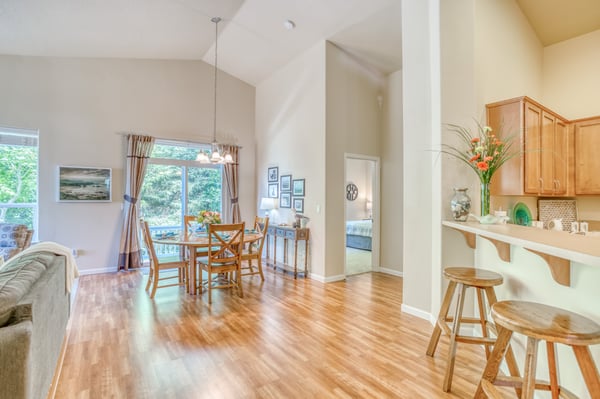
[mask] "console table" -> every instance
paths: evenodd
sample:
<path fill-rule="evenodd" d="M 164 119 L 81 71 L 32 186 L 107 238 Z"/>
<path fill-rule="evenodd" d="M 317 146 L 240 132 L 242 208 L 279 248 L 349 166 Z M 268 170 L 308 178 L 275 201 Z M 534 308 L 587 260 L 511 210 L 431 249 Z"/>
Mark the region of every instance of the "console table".
<path fill-rule="evenodd" d="M 309 250 L 309 228 L 295 228 L 287 226 L 269 226 L 267 230 L 267 238 L 266 263 L 271 265 L 275 268 L 279 267 L 288 271 L 293 271 L 294 275 L 294 278 L 297 278 L 298 272 L 297 266 L 298 250 L 298 242 L 303 240 L 305 244 L 304 265 L 304 276 L 306 279 L 307 273 L 307 266 Z M 293 240 L 294 244 L 294 256 L 293 267 L 288 265 L 287 254 L 288 240 Z M 283 253 L 282 262 L 277 262 L 277 242 L 278 238 L 283 238 Z M 270 246 L 271 236 L 273 240 L 273 259 L 271 263 L 270 259 Z"/>

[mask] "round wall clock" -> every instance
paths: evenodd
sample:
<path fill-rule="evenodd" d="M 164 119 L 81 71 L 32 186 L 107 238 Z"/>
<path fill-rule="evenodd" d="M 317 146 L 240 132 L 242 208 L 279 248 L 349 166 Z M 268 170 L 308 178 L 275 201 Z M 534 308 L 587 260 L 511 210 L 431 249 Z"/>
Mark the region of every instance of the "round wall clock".
<path fill-rule="evenodd" d="M 353 183 L 349 183 L 346 187 L 346 196 L 347 200 L 352 201 L 356 200 L 358 196 L 358 190 L 357 186 Z"/>

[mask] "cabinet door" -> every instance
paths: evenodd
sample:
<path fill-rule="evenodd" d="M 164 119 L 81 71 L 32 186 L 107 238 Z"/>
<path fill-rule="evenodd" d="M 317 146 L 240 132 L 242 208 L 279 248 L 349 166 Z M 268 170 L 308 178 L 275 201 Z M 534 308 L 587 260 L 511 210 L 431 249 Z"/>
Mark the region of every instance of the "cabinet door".
<path fill-rule="evenodd" d="M 557 118 L 555 123 L 554 138 L 554 168 L 553 172 L 554 180 L 554 193 L 558 195 L 563 195 L 567 194 L 569 165 L 569 134 L 567 122 Z"/>
<path fill-rule="evenodd" d="M 554 144 L 556 119 L 553 115 L 546 112 L 542 112 L 541 145 L 539 154 L 540 160 L 540 173 L 539 177 L 540 185 L 540 193 L 547 194 L 553 194 L 555 186 L 554 177 Z"/>
<path fill-rule="evenodd" d="M 530 194 L 538 194 L 541 189 L 541 164 L 540 159 L 542 144 L 542 111 L 538 106 L 525 102 L 524 105 L 525 150 L 524 159 L 524 192 Z"/>
<path fill-rule="evenodd" d="M 597 150 L 600 149 L 600 118 L 593 120 L 577 123 L 575 127 L 575 186 L 576 194 L 600 194 L 600 157 Z"/>

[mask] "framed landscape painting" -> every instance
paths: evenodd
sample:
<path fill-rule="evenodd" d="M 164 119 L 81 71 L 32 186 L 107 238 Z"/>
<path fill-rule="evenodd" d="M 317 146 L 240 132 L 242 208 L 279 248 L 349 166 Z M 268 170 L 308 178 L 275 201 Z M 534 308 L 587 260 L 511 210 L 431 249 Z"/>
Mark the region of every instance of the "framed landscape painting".
<path fill-rule="evenodd" d="M 294 179 L 293 182 L 293 195 L 296 196 L 304 196 L 305 194 L 305 179 Z"/>
<path fill-rule="evenodd" d="M 111 202 L 111 196 L 112 170 L 108 168 L 85 167 L 63 166 L 58 166 L 58 202 Z"/>
<path fill-rule="evenodd" d="M 280 188 L 282 192 L 286 192 L 291 191 L 291 184 L 292 176 L 290 175 L 282 175 L 280 179 L 280 183 L 281 187 Z"/>
<path fill-rule="evenodd" d="M 294 198 L 293 201 L 293 209 L 298 213 L 303 213 L 304 211 L 304 199 L 302 198 Z"/>
<path fill-rule="evenodd" d="M 280 195 L 280 207 L 283 208 L 291 208 L 291 193 L 289 192 L 281 192 Z"/>

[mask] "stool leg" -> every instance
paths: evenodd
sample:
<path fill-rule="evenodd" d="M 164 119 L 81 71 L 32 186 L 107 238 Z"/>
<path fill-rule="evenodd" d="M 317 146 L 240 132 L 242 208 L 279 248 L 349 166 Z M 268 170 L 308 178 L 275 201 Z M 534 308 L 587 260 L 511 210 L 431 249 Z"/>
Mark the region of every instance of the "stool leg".
<path fill-rule="evenodd" d="M 513 350 L 509 342 L 503 355 L 506 361 L 511 376 L 515 377 L 520 378 L 519 370 Z M 487 287 L 485 290 L 488 300 L 488 304 L 490 307 L 497 302 L 497 298 L 493 287 Z M 522 392 L 521 388 L 515 387 L 516 394 L 520 399 Z"/>
<path fill-rule="evenodd" d="M 443 301 L 439 313 L 438 318 L 436 321 L 435 326 L 430 339 L 426 354 L 429 356 L 433 356 L 436 350 L 437 345 L 441 334 L 441 322 L 445 323 L 447 316 L 452 300 L 456 286 L 456 282 L 450 281 Z"/>
<path fill-rule="evenodd" d="M 588 346 L 572 346 L 574 352 L 589 392 L 592 399 L 600 399 L 600 378 L 598 371 L 592 358 Z"/>
<path fill-rule="evenodd" d="M 452 380 L 455 360 L 456 352 L 456 337 L 459 333 L 464 303 L 464 298 L 467 286 L 459 282 L 458 287 L 458 295 L 455 314 L 453 322 L 452 333 L 450 338 L 450 342 L 448 354 L 446 372 L 443 387 L 443 391 L 446 392 L 450 391 Z"/>
<path fill-rule="evenodd" d="M 558 381 L 556 361 L 555 342 L 546 341 L 547 354 L 548 360 L 549 373 L 550 385 L 550 390 L 552 395 L 552 399 L 559 399 L 559 394 L 560 390 Z"/>
<path fill-rule="evenodd" d="M 487 311 L 485 306 L 484 299 L 482 294 L 483 290 L 482 288 L 476 288 L 478 305 L 479 309 L 479 317 L 482 330 L 482 336 L 485 338 L 489 337 L 488 332 Z M 490 349 L 489 345 L 485 345 L 486 360 L 490 354 Z"/>
<path fill-rule="evenodd" d="M 481 380 L 487 380 L 492 383 L 495 381 L 501 363 L 509 344 L 512 335 L 512 331 L 499 327 L 495 345 L 494 346 L 491 354 L 487 361 L 485 368 L 482 374 Z M 480 380 L 473 399 L 486 399 L 486 395 L 483 390 L 482 385 Z"/>
<path fill-rule="evenodd" d="M 527 347 L 526 352 L 524 373 L 523 382 L 523 390 L 522 394 L 521 399 L 532 399 L 534 394 L 535 386 L 536 369 L 537 359 L 538 340 L 532 337 L 528 337 L 527 342 Z"/>

